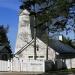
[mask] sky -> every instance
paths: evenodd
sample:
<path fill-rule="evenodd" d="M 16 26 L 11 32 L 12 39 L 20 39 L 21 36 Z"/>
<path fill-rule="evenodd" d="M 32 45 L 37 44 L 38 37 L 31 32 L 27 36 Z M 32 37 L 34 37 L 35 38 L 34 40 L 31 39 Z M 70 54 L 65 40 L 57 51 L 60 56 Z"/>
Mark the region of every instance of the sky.
<path fill-rule="evenodd" d="M 16 39 L 18 27 L 19 16 L 19 12 L 20 0 L 0 0 L 0 26 L 2 24 L 6 26 L 9 25 L 9 30 L 7 36 L 8 34 L 8 39 L 10 40 L 10 44 L 13 51 L 14 53 L 15 47 Z"/>

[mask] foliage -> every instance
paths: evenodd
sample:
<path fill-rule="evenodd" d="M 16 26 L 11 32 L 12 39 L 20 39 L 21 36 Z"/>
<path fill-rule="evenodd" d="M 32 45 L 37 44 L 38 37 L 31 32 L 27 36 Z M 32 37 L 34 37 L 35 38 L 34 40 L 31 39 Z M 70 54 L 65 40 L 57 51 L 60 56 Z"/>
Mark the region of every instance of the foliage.
<path fill-rule="evenodd" d="M 30 13 L 30 15 L 34 15 L 37 19 L 37 27 L 42 25 L 49 21 L 52 21 L 52 18 L 55 18 L 59 16 L 65 16 L 67 19 L 68 15 L 68 12 L 70 5 L 71 7 L 74 2 L 73 0 L 23 0 L 22 3 L 23 4 L 19 7 L 22 9 L 27 9 Z M 61 21 L 60 24 L 60 28 L 65 27 L 65 23 Z M 35 7 L 38 6 L 38 8 Z"/>
<path fill-rule="evenodd" d="M 7 36 L 8 28 L 7 26 L 6 28 L 2 25 L 0 25 L 0 44 L 4 46 L 10 51 L 11 51 L 10 43 Z"/>

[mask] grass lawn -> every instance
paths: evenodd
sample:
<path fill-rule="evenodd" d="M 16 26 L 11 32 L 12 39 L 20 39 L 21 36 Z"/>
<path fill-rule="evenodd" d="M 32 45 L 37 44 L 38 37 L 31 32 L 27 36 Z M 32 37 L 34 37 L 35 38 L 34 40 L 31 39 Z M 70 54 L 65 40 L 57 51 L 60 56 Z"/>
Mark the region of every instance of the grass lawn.
<path fill-rule="evenodd" d="M 49 71 L 47 72 L 54 73 L 63 73 L 61 72 L 66 73 L 75 73 L 75 68 L 71 68 L 73 69 L 65 69 L 61 70 Z"/>

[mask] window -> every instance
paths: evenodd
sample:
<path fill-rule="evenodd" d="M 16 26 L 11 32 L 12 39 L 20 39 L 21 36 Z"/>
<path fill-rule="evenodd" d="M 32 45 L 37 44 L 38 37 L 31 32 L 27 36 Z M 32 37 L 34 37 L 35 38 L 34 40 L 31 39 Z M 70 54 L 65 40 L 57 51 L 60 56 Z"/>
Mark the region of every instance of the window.
<path fill-rule="evenodd" d="M 40 56 L 40 58 L 44 58 L 44 56 Z"/>
<path fill-rule="evenodd" d="M 33 58 L 33 56 L 28 56 L 29 58 Z"/>

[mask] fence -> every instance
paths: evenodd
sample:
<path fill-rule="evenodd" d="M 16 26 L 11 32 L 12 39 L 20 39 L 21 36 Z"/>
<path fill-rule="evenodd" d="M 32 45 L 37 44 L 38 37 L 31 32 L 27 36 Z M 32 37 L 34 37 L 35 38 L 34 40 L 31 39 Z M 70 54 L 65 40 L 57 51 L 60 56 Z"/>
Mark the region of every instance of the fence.
<path fill-rule="evenodd" d="M 6 61 L 0 60 L 0 71 L 26 71 L 39 72 L 45 72 L 45 66 L 44 61 L 39 61 L 35 60 L 29 61 L 25 61 L 15 60 L 17 61 L 13 60 L 9 61 L 10 60 Z"/>
<path fill-rule="evenodd" d="M 67 59 L 61 60 L 63 59 L 57 59 L 56 64 L 57 69 L 67 68 L 68 69 L 75 68 L 75 58 L 70 58 L 72 59 Z"/>
<path fill-rule="evenodd" d="M 8 61 L 6 61 L 0 60 L 0 71 L 8 71 L 9 68 L 8 65 L 9 64 Z"/>

